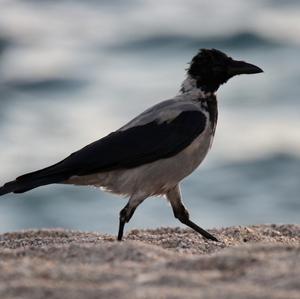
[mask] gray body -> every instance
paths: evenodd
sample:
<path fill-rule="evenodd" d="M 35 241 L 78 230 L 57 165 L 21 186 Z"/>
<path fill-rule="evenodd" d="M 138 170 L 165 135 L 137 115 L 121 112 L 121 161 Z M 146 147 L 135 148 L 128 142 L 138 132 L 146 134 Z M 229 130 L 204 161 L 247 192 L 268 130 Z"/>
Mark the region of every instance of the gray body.
<path fill-rule="evenodd" d="M 205 157 L 211 145 L 213 139 L 215 127 L 214 120 L 211 120 L 208 112 L 204 106 L 206 102 L 210 100 L 215 101 L 215 95 L 205 94 L 195 86 L 194 80 L 187 78 L 183 84 L 182 92 L 173 99 L 164 101 L 150 108 L 125 125 L 119 130 L 125 130 L 131 127 L 143 125 L 152 121 L 162 122 L 171 121 L 183 111 L 200 111 L 206 115 L 207 119 L 204 131 L 188 146 L 184 150 L 169 158 L 162 159 L 130 169 L 123 169 L 104 172 L 83 176 L 73 176 L 64 183 L 79 185 L 91 185 L 102 188 L 107 191 L 118 194 L 130 197 L 129 202 L 129 206 L 135 206 L 150 196 L 160 195 L 165 196 L 172 202 L 172 196 L 168 195 L 171 190 L 179 190 L 179 185 L 180 181 L 190 174 L 198 167 Z"/>

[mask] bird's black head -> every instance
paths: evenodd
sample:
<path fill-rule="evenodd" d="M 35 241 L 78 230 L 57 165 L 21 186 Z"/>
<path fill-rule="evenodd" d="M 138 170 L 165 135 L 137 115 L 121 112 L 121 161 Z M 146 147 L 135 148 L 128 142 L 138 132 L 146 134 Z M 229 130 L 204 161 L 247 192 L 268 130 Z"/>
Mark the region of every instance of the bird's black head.
<path fill-rule="evenodd" d="M 228 56 L 224 53 L 218 50 L 214 49 L 201 49 L 199 53 L 193 58 L 191 62 L 188 70 L 188 74 L 197 81 L 197 87 L 207 92 L 214 92 L 218 89 L 220 85 L 228 81 L 232 77 L 236 75 L 243 74 L 251 74 L 263 72 L 260 68 L 254 65 L 247 63 L 243 61 L 237 61 Z"/>

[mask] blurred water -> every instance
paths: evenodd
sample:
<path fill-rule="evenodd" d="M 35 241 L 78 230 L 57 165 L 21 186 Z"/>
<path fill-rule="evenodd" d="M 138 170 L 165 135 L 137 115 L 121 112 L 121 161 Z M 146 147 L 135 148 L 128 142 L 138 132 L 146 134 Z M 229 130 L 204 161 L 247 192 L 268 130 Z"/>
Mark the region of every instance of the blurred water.
<path fill-rule="evenodd" d="M 221 87 L 218 93 L 220 116 L 214 145 L 204 164 L 191 176 L 184 181 L 182 188 L 184 199 L 194 220 L 205 227 L 255 223 L 299 223 L 300 159 L 299 107 L 300 81 L 300 5 L 299 1 L 253 1 L 231 0 L 224 2 L 212 0 L 112 1 L 57 1 L 1 0 L 0 5 L 1 16 L 0 21 L 0 184 L 23 173 L 37 169 L 58 161 L 73 151 L 119 127 L 149 106 L 161 100 L 173 97 L 179 89 L 188 62 L 200 47 L 216 47 L 239 59 L 245 59 L 265 69 L 264 75 L 237 77 Z M 46 186 L 24 194 L 0 197 L 0 232 L 24 228 L 59 227 L 116 232 L 119 211 L 125 204 L 124 199 L 90 188 Z M 155 197 L 148 200 L 138 209 L 129 227 L 154 227 L 166 225 L 178 225 L 166 201 Z"/>

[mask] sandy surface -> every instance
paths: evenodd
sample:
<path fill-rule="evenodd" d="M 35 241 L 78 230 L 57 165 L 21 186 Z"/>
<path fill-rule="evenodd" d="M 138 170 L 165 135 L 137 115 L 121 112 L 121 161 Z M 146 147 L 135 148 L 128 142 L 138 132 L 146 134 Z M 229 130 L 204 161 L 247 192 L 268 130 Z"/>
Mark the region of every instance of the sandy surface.
<path fill-rule="evenodd" d="M 134 230 L 127 235 L 124 242 L 115 242 L 115 237 L 96 233 L 60 230 L 45 230 L 10 233 L 0 235 L 0 299 L 13 298 L 70 298 L 74 299 L 107 298 L 205 298 L 222 299 L 249 298 L 300 299 L 300 225 L 260 225 L 245 227 L 231 227 L 212 231 L 222 242 L 218 243 L 205 240 L 191 230 L 164 228 L 153 230 Z"/>

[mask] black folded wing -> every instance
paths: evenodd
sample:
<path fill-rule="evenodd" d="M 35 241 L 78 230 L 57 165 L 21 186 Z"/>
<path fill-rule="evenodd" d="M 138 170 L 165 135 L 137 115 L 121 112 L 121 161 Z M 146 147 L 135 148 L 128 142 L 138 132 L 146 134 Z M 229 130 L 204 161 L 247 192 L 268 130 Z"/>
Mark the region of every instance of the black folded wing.
<path fill-rule="evenodd" d="M 205 129 L 206 123 L 206 118 L 204 114 L 199 111 L 184 111 L 172 120 L 163 122 L 153 121 L 149 123 L 114 132 L 99 140 L 90 144 L 78 151 L 72 154 L 60 162 L 47 168 L 20 176 L 16 180 L 5 185 L 0 190 L 0 195 L 10 192 L 24 192 L 35 187 L 48 184 L 61 182 L 75 175 L 79 176 L 118 169 L 126 169 L 134 167 L 161 159 L 170 157 L 178 153 L 190 144 Z M 5 190 L 2 189 L 11 184 L 9 189 Z"/>

